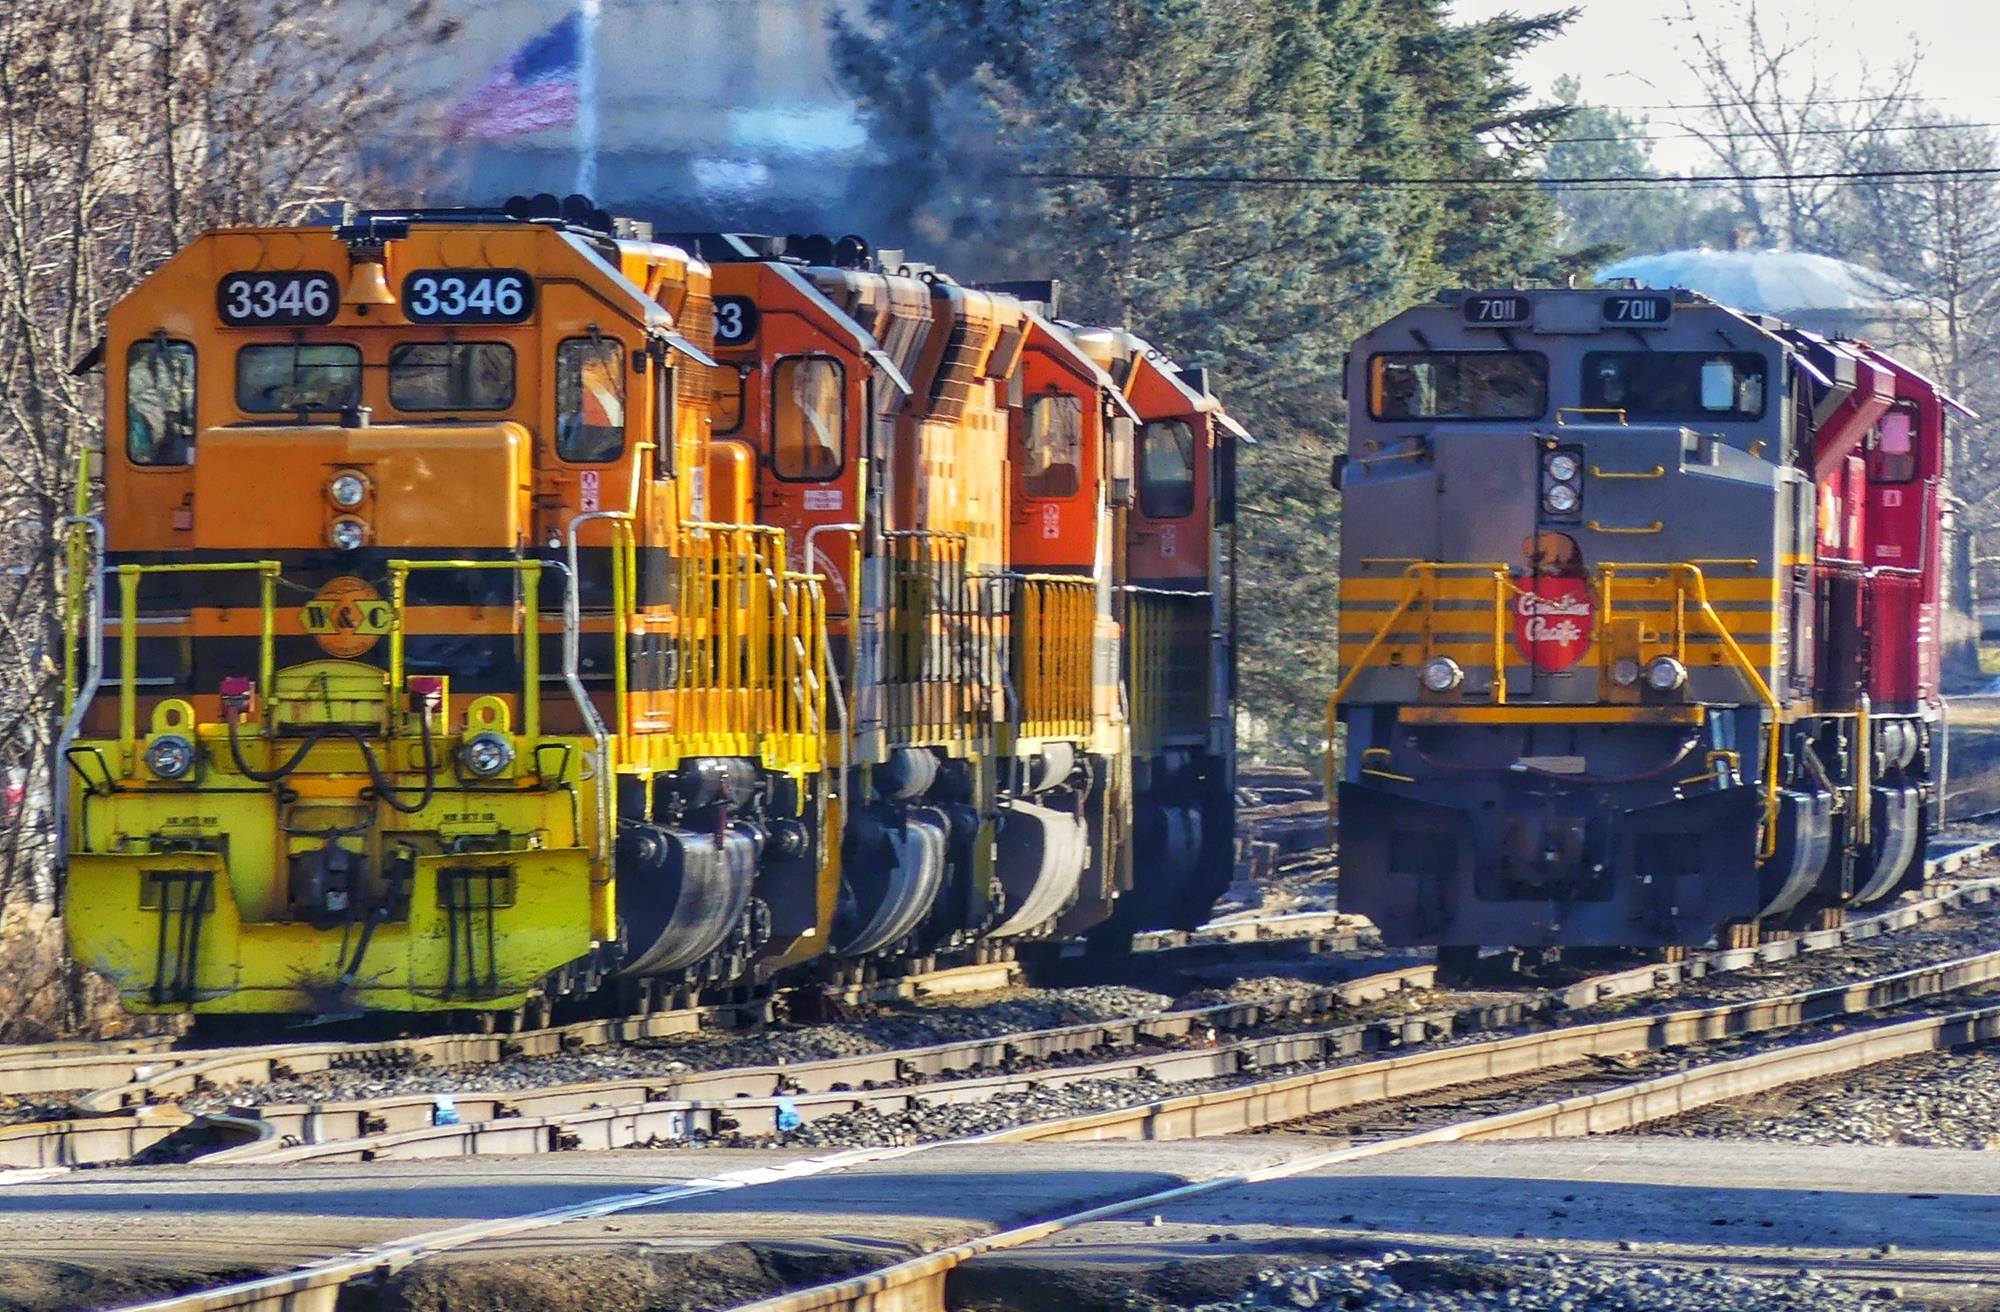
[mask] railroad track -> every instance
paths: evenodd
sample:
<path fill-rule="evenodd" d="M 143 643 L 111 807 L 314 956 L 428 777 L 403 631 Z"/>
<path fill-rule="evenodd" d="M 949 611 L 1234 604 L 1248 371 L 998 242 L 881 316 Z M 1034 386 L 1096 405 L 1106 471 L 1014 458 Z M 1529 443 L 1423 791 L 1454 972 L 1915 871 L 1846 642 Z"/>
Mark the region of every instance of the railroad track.
<path fill-rule="evenodd" d="M 83 1111 L 106 1112 L 150 1102 L 188 1089 L 271 1079 L 273 1070 L 299 1075 L 345 1067 L 418 1064 L 448 1066 L 485 1064 L 511 1056 L 536 1056 L 671 1037 L 743 1023 L 739 1005 L 666 1010 L 506 1033 L 404 1037 L 380 1041 L 325 1041 L 176 1049 L 168 1038 L 58 1044 L 0 1049 L 0 1096 L 28 1097 L 40 1094 L 86 1092 L 77 1102 Z M 953 967 L 845 990 L 841 1000 L 852 1003 L 938 997 L 1003 988 L 1020 981 L 1019 963 L 1007 961 Z"/>
<path fill-rule="evenodd" d="M 1003 1144 L 1130 1140 L 1191 1140 L 1282 1127 L 1361 1137 L 1326 1149 L 1287 1147 L 1273 1165 L 1165 1188 L 1130 1188 L 1112 1201 L 947 1246 L 872 1271 L 745 1305 L 744 1312 L 943 1307 L 943 1281 L 951 1269 L 984 1253 L 1025 1245 L 1077 1226 L 1422 1145 L 1485 1139 L 1609 1133 L 1665 1119 L 1710 1103 L 1931 1051 L 2000 1038 L 2000 1002 L 1943 1010 L 1943 998 L 2000 981 L 2000 950 L 1825 988 L 1644 1016 L 1632 1016 L 1244 1082 L 1236 1086 L 928 1145 L 860 1149 L 650 1189 L 608 1195 L 553 1209 L 433 1231 L 275 1276 L 143 1305 L 146 1312 L 258 1312 L 331 1306 L 341 1287 L 450 1250 L 590 1219 L 863 1167 L 921 1152 Z M 1907 1013 L 1827 1038 L 1803 1035 L 1800 1028 L 1835 1019 L 1849 1020 L 1899 1008 Z M 1468 1116 L 1443 1096 L 1454 1090 L 1474 1101 L 1504 1098 L 1509 1105 Z M 1648 1068 L 1648 1058 L 1668 1051 L 1698 1059 L 1666 1073 Z M 1550 1099 L 1536 1094 L 1574 1082 L 1579 1070 L 1593 1071 L 1592 1087 Z M 1751 1035 L 1778 1036 L 1779 1042 L 1746 1054 L 1740 1050 Z M 1736 1048 L 1720 1057 L 1698 1050 L 1720 1044 Z"/>
<path fill-rule="evenodd" d="M 862 1112 L 892 1115 L 948 1103 L 984 1101 L 1090 1081 L 1137 1080 L 1166 1084 L 1224 1080 L 1275 1067 L 1350 1059 L 1364 1052 L 1446 1041 L 1458 1034 L 1520 1024 L 1911 929 L 1955 908 L 1989 901 L 2000 882 L 1982 881 L 1842 927 L 1756 947 L 1696 954 L 1684 962 L 1643 966 L 1510 997 L 1303 1028 L 1315 1020 L 1435 985 L 1434 967 L 1412 966 L 1269 1002 L 1239 1002 L 821 1061 L 564 1084 L 503 1092 L 412 1093 L 345 1102 L 240 1106 L 203 1118 L 146 1103 L 193 1094 L 231 1070 L 269 1079 L 268 1055 L 244 1054 L 169 1069 L 79 1101 L 106 1114 L 0 1129 L 0 1165 L 32 1169 L 126 1160 L 156 1150 L 220 1161 L 381 1160 L 440 1155 L 513 1154 L 684 1142 L 764 1142 L 801 1123 Z M 1937 857 L 1940 878 L 1980 850 Z M 1275 1031 L 1223 1043 L 1222 1035 Z"/>
<path fill-rule="evenodd" d="M 159 1101 L 188 1091 L 345 1068 L 420 1065 L 438 1067 L 489 1064 L 504 1058 L 545 1056 L 759 1024 L 769 1019 L 765 1006 L 748 1016 L 741 1005 L 666 1010 L 502 1033 L 428 1035 L 375 1041 L 335 1040 L 177 1048 L 174 1036 L 68 1042 L 0 1048 L 0 1098 L 80 1093 L 78 1110 L 102 1113 Z M 1148 958 L 1147 967 L 1168 970 L 1215 959 L 1251 944 L 1321 954 L 1353 952 L 1379 943 L 1371 930 L 1355 929 L 1356 918 L 1326 911 L 1232 918 L 1194 931 L 1152 931 L 1135 936 L 1135 952 Z M 1023 982 L 1021 963 L 1003 961 L 952 967 L 834 991 L 835 1000 L 849 1006 L 954 996 L 1002 989 Z"/>

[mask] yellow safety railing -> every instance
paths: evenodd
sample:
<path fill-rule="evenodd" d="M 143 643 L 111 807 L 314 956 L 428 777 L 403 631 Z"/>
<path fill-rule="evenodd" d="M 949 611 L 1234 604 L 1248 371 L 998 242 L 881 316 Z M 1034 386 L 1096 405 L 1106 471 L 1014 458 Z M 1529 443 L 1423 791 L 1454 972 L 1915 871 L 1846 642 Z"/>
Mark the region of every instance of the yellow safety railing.
<path fill-rule="evenodd" d="M 1093 654 L 1097 602 L 1095 582 L 1089 578 L 1049 575 L 1009 575 L 1014 590 L 1011 608 L 1013 683 L 1020 707 L 1021 734 L 1030 737 L 1082 738 L 1089 736 L 1093 717 Z"/>
<path fill-rule="evenodd" d="M 137 736 L 137 664 L 138 593 L 141 579 L 151 575 L 255 572 L 259 577 L 261 622 L 259 640 L 257 687 L 267 692 L 272 686 L 275 664 L 275 598 L 281 567 L 278 561 L 247 561 L 117 566 L 120 586 L 119 632 L 120 636 L 119 747 L 122 758 L 134 748 Z"/>
<path fill-rule="evenodd" d="M 522 621 L 518 634 L 522 643 L 521 736 L 531 743 L 540 737 L 542 723 L 540 585 L 544 563 L 539 560 L 419 560 L 393 559 L 388 562 L 392 608 L 389 637 L 389 685 L 392 695 L 403 691 L 404 679 L 407 601 L 410 574 L 414 571 L 512 571 L 520 576 Z"/>
<path fill-rule="evenodd" d="M 975 739 L 984 732 L 982 690 L 992 687 L 996 657 L 992 624 L 979 604 L 967 565 L 968 538 L 964 533 L 939 531 L 892 531 L 884 534 L 889 574 L 889 600 L 885 619 L 884 674 L 887 722 L 893 739 L 904 744 L 934 745 Z"/>
<path fill-rule="evenodd" d="M 1495 705 L 1507 702 L 1506 674 L 1509 616 L 1516 591 L 1508 565 L 1498 562 L 1447 563 L 1422 561 L 1398 562 L 1407 564 L 1402 576 L 1405 586 L 1401 598 L 1338 684 L 1326 707 L 1327 725 L 1333 725 L 1336 708 L 1406 615 L 1422 601 L 1422 643 L 1427 652 L 1435 622 L 1434 602 L 1439 574 L 1488 575 L 1492 583 L 1491 632 L 1493 671 L 1490 696 Z M 1369 561 L 1363 563 L 1392 563 L 1383 561 Z"/>
<path fill-rule="evenodd" d="M 1761 854 L 1768 859 L 1776 851 L 1782 733 L 1781 708 L 1771 687 L 1714 608 L 1708 596 L 1703 566 L 1753 568 L 1755 559 L 1716 559 L 1697 562 L 1604 562 L 1594 571 L 1598 605 L 1593 635 L 1600 667 L 1600 688 L 1607 684 L 1620 578 L 1638 575 L 1665 581 L 1671 589 L 1671 653 L 1685 665 L 1691 617 L 1716 638 L 1728 660 L 1766 712 L 1768 738 L 1765 765 L 1765 822 Z M 1431 645 L 1438 575 L 1448 573 L 1492 576 L 1493 703 L 1504 704 L 1509 610 L 1519 590 L 1507 565 L 1489 562 L 1448 563 L 1376 560 L 1373 564 L 1403 563 L 1405 587 L 1397 602 L 1326 702 L 1324 774 L 1329 797 L 1336 783 L 1335 756 L 1338 706 L 1408 614 L 1421 607 L 1421 646 L 1427 654 Z"/>
<path fill-rule="evenodd" d="M 1212 594 L 1126 587 L 1133 751 L 1138 755 L 1154 755 L 1170 744 L 1204 741 L 1208 725 L 1208 682 Z"/>
<path fill-rule="evenodd" d="M 759 755 L 775 769 L 815 769 L 822 763 L 826 692 L 823 589 L 818 575 L 789 570 L 784 530 L 763 526 L 694 522 L 683 526 L 672 626 L 671 724 L 697 753 L 725 755 Z"/>
<path fill-rule="evenodd" d="M 1673 645 L 1675 658 L 1686 664 L 1689 606 L 1719 642 L 1727 658 L 1765 710 L 1768 723 L 1765 766 L 1765 822 L 1760 854 L 1767 859 L 1777 853 L 1780 774 L 1783 734 L 1781 707 L 1775 694 L 1709 600 L 1703 565 L 1689 562 L 1603 562 L 1596 571 L 1599 596 L 1597 630 L 1594 636 L 1602 661 L 1608 658 L 1608 646 L 1617 603 L 1616 591 L 1619 575 L 1648 575 L 1669 580 L 1672 586 Z M 1758 563 L 1752 559 L 1704 561 L 1711 566 L 1753 567 Z"/>

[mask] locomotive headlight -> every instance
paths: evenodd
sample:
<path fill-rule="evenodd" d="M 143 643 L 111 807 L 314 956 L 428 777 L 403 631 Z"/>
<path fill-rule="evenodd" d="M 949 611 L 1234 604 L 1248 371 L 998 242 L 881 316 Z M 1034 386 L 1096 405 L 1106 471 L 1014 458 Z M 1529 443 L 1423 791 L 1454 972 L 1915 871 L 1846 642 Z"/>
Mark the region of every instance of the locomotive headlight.
<path fill-rule="evenodd" d="M 1573 482 L 1581 472 L 1580 462 L 1576 456 L 1568 453 L 1557 453 L 1550 456 L 1546 463 L 1547 472 L 1552 479 L 1558 482 Z"/>
<path fill-rule="evenodd" d="M 1458 687 L 1464 677 L 1462 668 L 1449 657 L 1434 657 L 1423 666 L 1420 677 L 1424 687 L 1434 693 L 1448 692 Z"/>
<path fill-rule="evenodd" d="M 344 551 L 351 551 L 359 548 L 365 544 L 368 535 L 367 526 L 363 521 L 355 518 L 342 518 L 335 521 L 329 529 L 329 540 L 335 548 Z"/>
<path fill-rule="evenodd" d="M 1544 493 L 1544 506 L 1551 512 L 1557 514 L 1572 514 L 1580 505 L 1580 495 L 1571 484 L 1558 482 L 1548 486 Z"/>
<path fill-rule="evenodd" d="M 1639 681 L 1642 672 L 1640 664 L 1633 658 L 1620 658 L 1614 662 L 1611 668 L 1611 678 L 1618 686 L 1631 687 Z"/>
<path fill-rule="evenodd" d="M 474 775 L 483 778 L 493 777 L 508 769 L 514 761 L 514 748 L 506 738 L 496 733 L 486 732 L 473 735 L 460 748 L 460 759 L 465 768 Z"/>
<path fill-rule="evenodd" d="M 1668 692 L 1678 689 L 1686 683 L 1688 672 L 1684 664 L 1671 656 L 1660 656 L 1647 664 L 1645 672 L 1647 683 L 1653 689 L 1660 692 Z"/>
<path fill-rule="evenodd" d="M 196 750 L 192 742 L 185 737 L 173 734 L 162 734 L 153 737 L 146 750 L 145 758 L 148 768 L 160 779 L 179 780 L 192 770 L 196 759 Z"/>
<path fill-rule="evenodd" d="M 365 499 L 368 491 L 368 483 L 362 475 L 350 471 L 337 474 L 327 485 L 327 495 L 332 504 L 343 510 L 353 510 L 360 506 Z"/>

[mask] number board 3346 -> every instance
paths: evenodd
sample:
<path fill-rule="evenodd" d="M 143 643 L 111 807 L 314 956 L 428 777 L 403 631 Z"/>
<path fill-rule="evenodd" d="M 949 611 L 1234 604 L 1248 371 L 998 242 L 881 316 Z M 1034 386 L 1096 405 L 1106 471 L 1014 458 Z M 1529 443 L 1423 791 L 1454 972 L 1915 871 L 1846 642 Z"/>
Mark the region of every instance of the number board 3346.
<path fill-rule="evenodd" d="M 338 286 L 332 273 L 323 271 L 259 271 L 227 274 L 217 284 L 218 313 L 225 326 L 297 325 L 320 325 L 332 322 L 339 308 Z"/>
<path fill-rule="evenodd" d="M 415 269 L 403 281 L 402 308 L 407 319 L 416 323 L 520 323 L 530 318 L 534 310 L 534 284 L 527 273 L 518 269 Z"/>

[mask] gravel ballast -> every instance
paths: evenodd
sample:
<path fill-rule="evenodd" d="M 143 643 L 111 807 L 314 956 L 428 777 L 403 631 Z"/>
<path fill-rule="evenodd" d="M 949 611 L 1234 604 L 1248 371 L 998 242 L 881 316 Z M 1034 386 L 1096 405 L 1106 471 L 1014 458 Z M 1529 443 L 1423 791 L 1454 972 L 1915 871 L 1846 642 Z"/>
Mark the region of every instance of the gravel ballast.
<path fill-rule="evenodd" d="M 1744 1099 L 1703 1108 L 1649 1128 L 1644 1133 L 1687 1137 L 1779 1140 L 1811 1144 L 1870 1144 L 2000 1151 L 2000 1048 L 1988 1047 L 1912 1058 L 1809 1085 L 1792 1086 Z"/>
<path fill-rule="evenodd" d="M 525 1090 L 560 1084 L 657 1077 L 699 1070 L 776 1065 L 869 1054 L 1145 1014 L 1169 1007 L 1173 1000 L 1163 994 L 1116 984 L 1060 990 L 1011 990 L 999 997 L 888 1007 L 850 1021 L 806 1026 L 779 1026 L 753 1033 L 712 1033 L 539 1057 L 519 1057 L 461 1070 L 417 1066 L 400 1069 L 332 1070 L 296 1079 L 232 1086 L 187 1102 L 190 1111 L 213 1111 L 229 1105 L 342 1102 L 394 1095 Z"/>
<path fill-rule="evenodd" d="M 1843 1312 L 1892 1306 L 1896 1296 L 1889 1288 L 1849 1287 L 1806 1272 L 1782 1277 L 1743 1276 L 1708 1268 L 1646 1268 L 1624 1263 L 1570 1259 L 1564 1256 L 1415 1257 L 1397 1251 L 1382 1258 L 1264 1273 L 1256 1286 L 1231 1302 L 1197 1304 L 1188 1312 L 1236 1312 L 1240 1309 L 1290 1309 L 1302 1312 L 1486 1312 L 1497 1307 L 1532 1312 L 1765 1312 Z"/>

